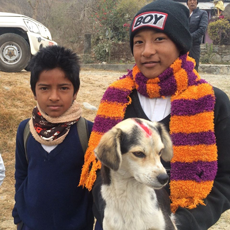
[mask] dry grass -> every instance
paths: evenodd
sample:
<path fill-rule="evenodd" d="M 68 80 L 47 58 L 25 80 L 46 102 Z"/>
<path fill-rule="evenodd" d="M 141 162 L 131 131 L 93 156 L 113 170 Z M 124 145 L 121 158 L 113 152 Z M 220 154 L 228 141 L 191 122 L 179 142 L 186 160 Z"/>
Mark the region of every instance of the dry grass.
<path fill-rule="evenodd" d="M 0 189 L 0 230 L 11 230 L 15 228 L 11 214 L 14 203 L 14 161 L 15 139 L 18 124 L 24 119 L 30 117 L 33 106 L 36 104 L 33 98 L 33 94 L 30 90 L 29 81 L 29 72 L 9 73 L 0 72 L 0 128 L 1 132 L 0 139 L 0 151 L 4 160 L 6 168 L 6 177 Z M 98 107 L 101 98 L 105 90 L 109 84 L 125 73 L 93 70 L 83 70 L 81 73 L 81 87 L 77 99 L 80 103 L 87 102 L 94 106 Z M 230 85 L 229 76 L 225 76 L 203 75 L 202 77 L 208 80 L 212 84 L 224 90 L 230 96 Z M 226 212 L 217 224 L 209 230 L 225 230 L 229 229 L 230 220 L 230 212 Z M 96 115 L 96 111 L 88 110 L 83 107 L 83 116 L 92 121 Z"/>
<path fill-rule="evenodd" d="M 29 88 L 29 79 L 28 74 L 25 74 L 25 72 L 8 74 L 2 74 L 0 71 L 0 96 L 1 100 L 0 107 L 0 128 L 1 132 L 0 139 L 0 151 L 4 160 L 6 169 L 6 177 L 4 182 L 0 189 L 0 222 L 4 223 L 9 221 L 9 217 L 14 203 L 13 197 L 14 185 L 14 157 L 15 141 L 16 131 L 19 123 L 26 117 L 30 117 L 30 112 L 29 108 L 34 106 L 33 96 Z M 0 229 L 4 229 L 2 226 Z"/>

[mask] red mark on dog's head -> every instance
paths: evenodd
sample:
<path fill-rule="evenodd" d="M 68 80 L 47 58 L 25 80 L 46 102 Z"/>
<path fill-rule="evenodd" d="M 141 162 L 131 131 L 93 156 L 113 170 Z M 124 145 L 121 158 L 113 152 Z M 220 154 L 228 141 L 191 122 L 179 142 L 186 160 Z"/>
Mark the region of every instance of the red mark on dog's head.
<path fill-rule="evenodd" d="M 140 123 L 135 120 L 136 124 L 143 130 L 145 131 L 147 137 L 151 137 L 152 133 L 151 129 L 149 129 L 149 127 L 143 123 Z"/>

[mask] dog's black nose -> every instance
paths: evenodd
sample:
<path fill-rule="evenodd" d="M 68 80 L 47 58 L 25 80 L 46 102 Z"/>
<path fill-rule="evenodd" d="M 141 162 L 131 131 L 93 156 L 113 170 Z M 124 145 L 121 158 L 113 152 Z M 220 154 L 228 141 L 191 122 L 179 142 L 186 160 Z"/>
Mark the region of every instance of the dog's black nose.
<path fill-rule="evenodd" d="M 159 174 L 157 177 L 158 180 L 162 185 L 167 183 L 169 178 L 170 177 L 166 174 L 162 173 L 163 174 Z"/>

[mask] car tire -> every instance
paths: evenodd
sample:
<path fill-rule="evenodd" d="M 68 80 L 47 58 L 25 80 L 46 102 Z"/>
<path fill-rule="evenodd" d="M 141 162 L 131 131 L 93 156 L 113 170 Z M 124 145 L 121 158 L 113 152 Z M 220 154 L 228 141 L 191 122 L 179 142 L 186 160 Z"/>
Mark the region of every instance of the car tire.
<path fill-rule="evenodd" d="M 0 70 L 6 72 L 19 72 L 25 68 L 28 64 L 29 61 L 31 57 L 29 45 L 24 38 L 16 34 L 11 33 L 7 33 L 0 36 Z"/>

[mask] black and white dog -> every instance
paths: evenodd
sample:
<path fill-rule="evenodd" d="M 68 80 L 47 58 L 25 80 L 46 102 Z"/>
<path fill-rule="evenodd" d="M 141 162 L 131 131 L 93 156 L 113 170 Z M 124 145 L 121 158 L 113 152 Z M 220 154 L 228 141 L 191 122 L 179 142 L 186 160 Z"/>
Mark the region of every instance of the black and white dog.
<path fill-rule="evenodd" d="M 159 123 L 137 118 L 129 118 L 119 123 L 106 133 L 102 137 L 99 144 L 95 150 L 95 155 L 102 163 L 101 173 L 103 182 L 101 189 L 102 196 L 106 203 L 104 213 L 103 226 L 103 230 L 173 230 L 177 229 L 175 223 L 175 217 L 170 211 L 170 203 L 168 195 L 162 188 L 168 183 L 168 176 L 165 169 L 162 164 L 160 158 L 166 161 L 170 161 L 173 155 L 172 144 L 170 137 L 164 126 Z"/>

